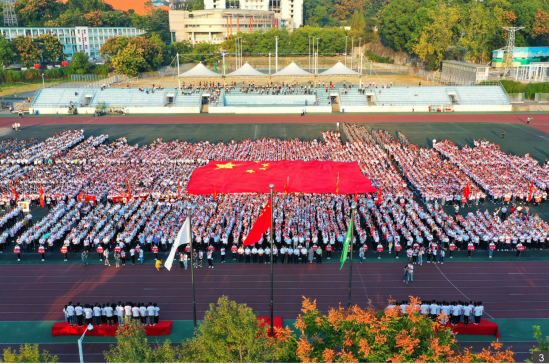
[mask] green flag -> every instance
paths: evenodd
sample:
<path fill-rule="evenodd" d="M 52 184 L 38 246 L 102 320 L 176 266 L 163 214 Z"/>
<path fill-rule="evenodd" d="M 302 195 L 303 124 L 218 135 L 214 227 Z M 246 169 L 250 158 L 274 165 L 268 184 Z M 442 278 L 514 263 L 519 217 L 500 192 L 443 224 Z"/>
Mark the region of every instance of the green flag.
<path fill-rule="evenodd" d="M 345 237 L 343 249 L 340 261 L 341 261 L 341 265 L 340 270 L 342 269 L 345 262 L 347 258 L 348 250 L 349 245 L 352 243 L 353 235 L 354 210 L 351 215 L 351 219 L 349 225 L 348 230 Z"/>

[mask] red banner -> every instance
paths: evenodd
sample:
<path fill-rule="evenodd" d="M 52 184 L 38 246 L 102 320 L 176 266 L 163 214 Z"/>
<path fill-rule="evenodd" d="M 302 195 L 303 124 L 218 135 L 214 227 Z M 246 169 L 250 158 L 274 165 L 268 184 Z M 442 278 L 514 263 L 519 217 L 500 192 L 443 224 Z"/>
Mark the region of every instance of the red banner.
<path fill-rule="evenodd" d="M 85 200 L 87 202 L 92 201 L 96 202 L 96 196 L 91 195 L 86 195 L 82 194 L 78 195 L 78 201 L 83 201 Z"/>
<path fill-rule="evenodd" d="M 376 192 L 375 188 L 371 186 L 371 181 L 362 174 L 357 162 L 311 161 L 307 162 L 303 161 L 248 162 L 240 161 L 213 161 L 205 166 L 198 168 L 193 172 L 187 188 L 188 193 L 198 195 L 213 194 L 214 190 L 218 193 L 269 193 L 269 184 L 275 184 L 274 191 L 281 192 L 328 193 L 336 193 L 336 184 L 339 193 L 344 194 L 365 193 Z"/>

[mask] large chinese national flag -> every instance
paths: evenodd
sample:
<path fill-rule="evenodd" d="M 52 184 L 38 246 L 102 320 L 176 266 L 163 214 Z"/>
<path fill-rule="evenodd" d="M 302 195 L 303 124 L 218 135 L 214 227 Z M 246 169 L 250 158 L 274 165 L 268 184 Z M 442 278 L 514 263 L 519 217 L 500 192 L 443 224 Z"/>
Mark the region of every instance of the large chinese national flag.
<path fill-rule="evenodd" d="M 375 188 L 371 186 L 371 181 L 362 174 L 357 162 L 309 161 L 258 161 L 254 162 L 234 161 L 212 161 L 205 166 L 198 168 L 193 172 L 187 188 L 189 194 L 213 194 L 215 189 L 217 193 L 251 193 L 255 192 L 264 193 L 269 192 L 269 184 L 275 184 L 274 191 L 293 193 L 297 192 L 312 193 L 334 193 L 336 184 L 340 194 L 349 194 L 375 192 Z"/>

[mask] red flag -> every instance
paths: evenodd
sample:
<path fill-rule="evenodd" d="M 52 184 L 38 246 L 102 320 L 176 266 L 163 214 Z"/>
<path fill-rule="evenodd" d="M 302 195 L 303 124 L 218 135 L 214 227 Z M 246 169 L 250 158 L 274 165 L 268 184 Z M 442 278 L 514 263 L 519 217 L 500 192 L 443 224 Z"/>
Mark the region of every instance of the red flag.
<path fill-rule="evenodd" d="M 287 180 L 285 185 L 284 187 L 284 191 L 286 197 L 288 195 L 289 187 L 289 176 L 287 176 Z"/>
<path fill-rule="evenodd" d="M 466 186 L 463 191 L 463 194 L 466 199 L 468 199 L 470 195 L 470 190 L 471 192 L 470 187 L 468 181 L 466 185 Z"/>
<path fill-rule="evenodd" d="M 260 240 L 262 236 L 271 226 L 271 203 L 270 198 L 267 204 L 260 214 L 244 241 L 243 245 L 252 245 Z"/>
<path fill-rule="evenodd" d="M 178 182 L 177 197 L 180 198 L 181 198 L 181 183 L 179 180 Z"/>
<path fill-rule="evenodd" d="M 337 177 L 336 181 L 335 190 L 335 194 L 338 195 L 339 193 L 339 171 Z"/>
<path fill-rule="evenodd" d="M 10 184 L 12 192 L 15 197 L 15 200 L 18 201 L 19 197 L 19 195 L 15 189 L 12 181 Z"/>
<path fill-rule="evenodd" d="M 40 183 L 39 188 L 39 201 L 42 208 L 46 207 L 45 206 L 44 199 L 44 192 Z"/>
<path fill-rule="evenodd" d="M 213 197 L 214 201 L 217 200 L 217 196 L 215 183 L 214 186 Z"/>
<path fill-rule="evenodd" d="M 382 187 L 380 187 L 378 191 L 378 200 L 377 198 L 376 204 L 379 205 L 382 203 Z"/>
<path fill-rule="evenodd" d="M 534 189 L 534 182 L 532 182 L 529 189 L 528 198 L 528 202 L 529 202 L 533 199 Z"/>
<path fill-rule="evenodd" d="M 129 180 L 127 183 L 128 191 L 128 200 L 131 200 L 132 196 L 132 192 L 130 182 L 129 184 Z"/>

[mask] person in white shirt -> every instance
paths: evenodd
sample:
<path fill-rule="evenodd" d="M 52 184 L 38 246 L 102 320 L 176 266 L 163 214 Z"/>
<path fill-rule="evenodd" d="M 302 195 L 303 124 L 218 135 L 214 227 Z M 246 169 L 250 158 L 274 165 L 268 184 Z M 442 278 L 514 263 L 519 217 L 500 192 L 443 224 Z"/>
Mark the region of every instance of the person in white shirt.
<path fill-rule="evenodd" d="M 123 307 L 121 302 L 119 302 L 117 307 L 116 308 L 116 314 L 118 319 L 118 323 L 120 326 L 124 326 L 124 311 L 125 313 L 124 307 Z"/>
<path fill-rule="evenodd" d="M 147 308 L 147 325 L 152 326 L 155 322 L 154 323 L 155 313 L 155 308 L 152 304 L 150 302 Z"/>
<path fill-rule="evenodd" d="M 100 326 L 101 326 L 101 307 L 96 303 L 94 307 L 93 308 L 93 313 L 95 325 Z"/>
<path fill-rule="evenodd" d="M 155 313 L 154 323 L 153 326 L 157 324 L 159 321 L 159 313 L 160 309 L 156 303 L 154 303 Z"/>
<path fill-rule="evenodd" d="M 135 303 L 131 309 L 132 316 L 133 320 L 138 320 L 140 319 L 140 315 L 139 308 L 136 303 Z"/>
<path fill-rule="evenodd" d="M 476 325 L 480 324 L 481 320 L 481 318 L 484 308 L 482 305 L 482 302 L 478 302 L 475 304 L 474 311 L 474 324 Z"/>
<path fill-rule="evenodd" d="M 77 321 L 77 325 L 80 326 L 84 325 L 83 324 L 83 309 L 79 302 L 75 307 L 75 313 Z"/>
<path fill-rule="evenodd" d="M 431 303 L 429 307 L 430 312 L 430 316 L 433 321 L 436 321 L 438 314 L 438 306 L 435 301 L 431 301 Z"/>
<path fill-rule="evenodd" d="M 132 314 L 132 308 L 131 303 L 127 303 L 124 308 L 125 316 L 125 321 L 128 322 L 131 320 Z"/>
<path fill-rule="evenodd" d="M 212 268 L 212 269 L 214 268 L 213 261 L 213 254 L 211 250 L 208 250 L 207 255 L 208 264 L 208 268 Z"/>
<path fill-rule="evenodd" d="M 457 303 L 458 302 L 454 302 L 454 305 L 452 311 L 451 325 L 455 326 L 459 323 L 460 307 Z"/>
<path fill-rule="evenodd" d="M 429 304 L 427 302 L 423 302 L 420 307 L 421 311 L 421 313 L 423 316 L 427 316 L 429 313 Z"/>
<path fill-rule="evenodd" d="M 139 309 L 140 316 L 141 322 L 142 324 L 146 324 L 147 314 L 147 310 L 144 303 L 141 303 Z"/>
<path fill-rule="evenodd" d="M 471 307 L 470 309 L 469 305 L 467 305 L 463 307 L 464 323 L 465 326 L 467 326 L 469 322 L 469 317 L 471 313 Z"/>
<path fill-rule="evenodd" d="M 224 246 L 223 247 L 222 246 L 220 250 L 221 258 L 221 263 L 225 263 L 225 260 L 226 250 Z"/>
<path fill-rule="evenodd" d="M 443 302 L 442 311 L 445 315 L 443 318 L 441 323 L 444 325 L 445 325 L 448 323 L 448 319 L 450 315 L 450 307 L 446 301 Z"/>
<path fill-rule="evenodd" d="M 65 310 L 68 321 L 68 322 L 71 326 L 75 326 L 76 324 L 75 309 L 71 302 L 70 301 Z"/>
<path fill-rule="evenodd" d="M 107 306 L 104 308 L 105 314 L 107 321 L 107 325 L 110 326 L 114 326 L 114 319 L 113 315 L 114 309 L 114 304 L 111 306 Z"/>
<path fill-rule="evenodd" d="M 92 308 L 89 305 L 85 305 L 84 313 L 86 325 L 88 325 L 92 323 L 93 317 L 93 312 Z"/>

